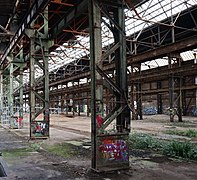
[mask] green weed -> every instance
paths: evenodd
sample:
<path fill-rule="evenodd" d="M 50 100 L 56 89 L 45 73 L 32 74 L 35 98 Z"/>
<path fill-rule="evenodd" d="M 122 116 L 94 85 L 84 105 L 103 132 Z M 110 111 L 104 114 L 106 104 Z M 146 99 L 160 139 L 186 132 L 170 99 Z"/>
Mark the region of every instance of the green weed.
<path fill-rule="evenodd" d="M 130 135 L 129 142 L 130 149 L 137 149 L 150 150 L 154 152 L 158 152 L 164 155 L 166 155 L 172 157 L 179 157 L 192 160 L 197 160 L 197 147 L 196 145 L 189 142 L 182 142 L 170 141 L 160 140 L 152 136 L 146 134 L 142 134 L 134 133 Z"/>
<path fill-rule="evenodd" d="M 143 134 L 139 134 L 135 133 L 131 135 L 130 138 L 130 144 L 132 148 L 141 149 L 147 149 L 156 150 L 160 149 L 161 145 L 161 142 L 154 138 L 149 135 Z"/>
<path fill-rule="evenodd" d="M 38 151 L 42 145 L 43 143 L 44 142 L 40 142 L 36 143 L 33 143 L 29 146 L 36 151 Z"/>
<path fill-rule="evenodd" d="M 187 130 L 168 130 L 164 132 L 167 134 L 178 135 L 182 136 L 193 137 L 197 137 L 197 130 L 189 129 Z"/>
<path fill-rule="evenodd" d="M 29 153 L 33 152 L 31 148 L 22 148 L 18 149 L 14 149 L 3 151 L 2 152 L 3 157 L 8 158 L 16 157 L 27 156 L 29 155 Z"/>
<path fill-rule="evenodd" d="M 197 149 L 195 145 L 189 142 L 179 142 L 173 141 L 168 143 L 167 143 L 162 146 L 162 152 L 165 156 L 166 155 L 173 157 L 181 157 L 186 159 L 190 159 L 197 160 Z"/>
<path fill-rule="evenodd" d="M 67 158 L 71 156 L 73 156 L 77 153 L 69 146 L 71 145 L 64 143 L 60 143 L 62 144 L 57 144 L 46 148 L 47 150 L 48 151 L 56 155 L 61 156 Z"/>

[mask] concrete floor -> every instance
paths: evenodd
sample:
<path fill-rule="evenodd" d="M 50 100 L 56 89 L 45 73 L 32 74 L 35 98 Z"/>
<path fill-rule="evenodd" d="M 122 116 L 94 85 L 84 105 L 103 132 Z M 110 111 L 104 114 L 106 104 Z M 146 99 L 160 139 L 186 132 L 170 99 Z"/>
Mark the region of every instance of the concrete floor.
<path fill-rule="evenodd" d="M 26 149 L 32 141 L 29 141 L 29 130 L 27 121 L 22 129 L 8 129 L 7 126 L 0 127 L 0 152 L 2 152 L 2 156 L 0 159 L 1 164 L 4 166 L 7 176 L 8 177 L 0 177 L 3 179 L 49 179 L 90 179 L 79 176 L 75 176 L 75 172 L 78 167 L 73 167 L 73 163 L 75 163 L 83 165 L 84 162 L 79 159 L 70 164 L 65 166 L 64 161 L 56 158 L 49 157 L 40 153 L 35 150 L 26 153 L 29 154 L 24 156 L 18 155 L 10 157 L 3 156 L 8 152 L 18 149 Z M 186 163 L 188 162 L 172 163 L 166 162 L 162 164 L 149 163 L 142 161 L 132 160 L 131 162 L 132 170 L 128 171 L 131 173 L 124 179 L 159 179 L 160 174 L 163 173 L 164 175 L 162 179 L 173 177 L 173 179 L 196 179 L 197 175 L 196 171 L 197 165 L 196 163 Z M 51 115 L 51 119 L 50 138 L 44 142 L 47 144 L 54 144 L 58 142 L 67 142 L 75 144 L 90 141 L 90 117 L 83 116 L 71 118 L 67 117 L 64 115 Z M 160 138 L 168 138 L 168 135 L 162 133 L 167 129 L 171 128 L 182 129 L 186 127 L 182 126 L 176 126 L 176 123 L 169 123 L 168 116 L 162 115 L 158 115 L 156 116 L 145 116 L 143 121 L 132 121 L 131 128 L 132 126 L 132 131 L 145 132 L 160 136 Z M 184 117 L 185 123 L 192 128 L 197 129 L 197 117 Z M 93 175 L 93 179 L 106 179 L 105 176 L 99 177 Z M 90 167 L 90 157 L 85 167 L 85 169 Z M 57 168 L 55 164 L 59 164 L 64 165 L 62 168 Z M 174 175 L 173 168 L 177 168 Z M 188 138 L 182 137 L 188 140 Z M 156 176 L 153 178 L 152 175 Z"/>

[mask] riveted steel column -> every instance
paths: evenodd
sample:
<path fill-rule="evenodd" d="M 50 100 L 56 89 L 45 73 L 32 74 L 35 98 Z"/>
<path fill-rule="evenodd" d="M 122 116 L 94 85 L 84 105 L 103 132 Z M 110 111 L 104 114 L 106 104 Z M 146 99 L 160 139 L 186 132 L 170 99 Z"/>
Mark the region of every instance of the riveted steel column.
<path fill-rule="evenodd" d="M 18 67 L 19 65 L 19 81 L 18 79 L 19 85 L 19 118 L 22 119 L 23 119 L 23 103 L 24 105 L 23 98 L 23 70 L 24 66 L 25 62 L 24 64 L 23 49 L 23 42 L 21 42 L 19 54 L 19 59 L 18 59 L 20 63 L 19 63 Z M 19 125 L 22 125 L 20 122 Z"/>
<path fill-rule="evenodd" d="M 49 130 L 49 123 L 50 119 L 49 114 L 49 66 L 48 61 L 49 61 L 48 57 L 49 53 L 49 49 L 51 41 L 49 41 L 48 32 L 48 7 L 47 7 L 44 12 L 44 28 L 43 41 L 41 49 L 42 49 L 43 58 L 44 76 L 44 110 L 44 121 L 47 125 Z"/>
<path fill-rule="evenodd" d="M 21 85 L 19 92 L 19 100 L 20 104 L 19 111 L 19 118 L 22 118 L 23 120 L 23 68 L 20 68 L 20 78 L 19 76 L 20 80 L 20 84 L 21 82 L 20 87 Z"/>
<path fill-rule="evenodd" d="M 162 114 L 163 110 L 162 103 L 162 95 L 158 93 L 157 96 L 157 106 L 158 114 Z M 162 88 L 162 84 L 161 81 L 158 81 L 157 84 L 157 89 L 161 89 Z"/>
<path fill-rule="evenodd" d="M 122 93 L 121 94 L 116 96 L 116 102 L 117 100 L 116 106 L 119 107 L 125 107 L 129 103 L 125 101 L 128 100 L 128 93 L 127 74 L 127 69 L 126 50 L 126 43 L 125 24 L 124 4 L 122 1 L 117 1 L 117 3 L 120 3 L 120 7 L 114 9 L 114 18 L 117 23 L 119 26 L 119 28 L 114 28 L 113 35 L 114 33 L 115 44 L 120 42 L 120 48 L 118 48 L 115 52 L 115 58 L 116 72 L 115 77 L 117 86 L 121 88 L 122 89 Z M 119 132 L 123 132 L 123 130 L 126 123 L 128 127 L 125 128 L 131 129 L 130 128 L 130 111 L 127 106 L 117 118 L 117 129 Z"/>
<path fill-rule="evenodd" d="M 111 6 L 111 1 L 105 1 L 89 0 L 90 41 L 91 63 L 91 121 L 92 153 L 92 168 L 97 171 L 105 171 L 121 169 L 129 167 L 128 135 L 130 127 L 130 112 L 128 104 L 127 68 L 126 57 L 126 38 L 124 22 L 125 20 L 124 13 L 125 3 L 121 0 L 115 0 L 113 6 Z M 102 53 L 101 24 L 101 11 L 103 16 L 108 19 L 110 23 L 105 22 L 106 26 L 112 31 L 114 38 L 114 45 Z M 106 83 L 106 87 L 110 89 L 115 99 L 114 106 L 107 116 L 104 115 L 103 100 L 104 102 L 103 93 L 103 84 Z M 115 57 L 116 71 L 115 81 L 108 73 L 103 70 L 103 61 L 111 54 Z M 113 125 L 112 131 L 108 130 L 109 125 Z M 114 148 L 111 152 L 109 149 L 113 146 Z M 115 121 L 115 124 L 112 122 Z"/>
<path fill-rule="evenodd" d="M 140 120 L 143 120 L 142 111 L 142 99 L 141 86 L 141 82 L 139 82 L 136 86 L 137 91 L 137 95 L 136 99 L 137 103 L 137 115 L 138 115 Z"/>
<path fill-rule="evenodd" d="M 183 83 L 182 78 L 181 76 L 178 80 L 179 82 L 179 90 L 178 103 L 177 102 L 178 106 L 177 114 L 178 116 L 178 121 L 180 122 L 184 121 L 182 119 L 183 110 L 182 99 L 182 89 L 181 88 L 183 84 L 182 81 Z"/>
<path fill-rule="evenodd" d="M 32 138 L 32 130 L 31 125 L 34 120 L 35 122 L 36 109 L 35 111 L 36 98 L 34 93 L 35 89 L 35 60 L 33 56 L 35 49 L 35 37 L 31 37 L 30 52 L 30 92 L 29 96 L 30 96 L 29 102 L 30 108 L 30 138 Z"/>
<path fill-rule="evenodd" d="M 175 116 L 174 107 L 174 76 L 172 75 L 169 79 L 169 109 L 170 107 L 169 111 L 170 117 L 170 121 L 173 122 L 174 120 L 174 114 Z"/>
<path fill-rule="evenodd" d="M 170 76 L 168 81 L 169 85 L 169 107 L 170 121 L 173 122 L 174 120 L 175 111 L 174 106 L 174 76 L 173 74 L 171 75 Z M 172 55 L 170 54 L 168 58 L 168 68 L 172 68 Z"/>
<path fill-rule="evenodd" d="M 8 102 L 10 114 L 10 118 L 12 118 L 14 114 L 14 99 L 13 92 L 13 88 L 14 74 L 13 76 L 14 68 L 14 64 L 12 63 L 10 63 L 10 74 L 9 89 L 9 97 Z"/>
<path fill-rule="evenodd" d="M 3 74 L 2 73 L 4 72 L 0 71 L 0 121 L 2 124 L 2 120 L 3 108 Z"/>
<path fill-rule="evenodd" d="M 101 82 L 99 86 L 97 81 L 101 81 L 101 77 L 96 71 L 96 65 L 98 65 L 102 70 L 102 65 L 101 56 L 102 52 L 101 35 L 101 12 L 97 4 L 97 1 L 93 0 L 89 0 L 89 15 L 90 23 L 89 21 L 90 27 L 90 44 L 91 52 L 90 56 L 91 66 L 91 137 L 92 143 L 91 141 L 92 147 L 92 162 L 91 166 L 93 169 L 97 169 L 97 164 L 96 160 L 97 156 L 97 148 L 96 150 L 97 144 L 97 139 L 96 135 L 97 135 L 96 121 L 96 117 L 97 113 L 99 113 L 103 114 L 103 109 L 102 98 L 103 88 Z"/>
<path fill-rule="evenodd" d="M 90 115 L 90 106 L 89 108 L 90 103 L 89 94 L 90 94 L 87 90 L 87 98 L 86 102 L 88 103 L 86 103 L 87 107 L 87 117 L 91 116 Z M 87 79 L 87 83 L 90 83 L 88 81 L 88 77 Z"/>

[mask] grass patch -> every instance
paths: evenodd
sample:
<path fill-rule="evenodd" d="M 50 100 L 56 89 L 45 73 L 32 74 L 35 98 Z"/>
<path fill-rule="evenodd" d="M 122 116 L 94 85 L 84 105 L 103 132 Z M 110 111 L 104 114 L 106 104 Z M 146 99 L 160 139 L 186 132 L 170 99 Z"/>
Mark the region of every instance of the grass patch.
<path fill-rule="evenodd" d="M 192 128 L 197 127 L 197 124 L 196 124 L 189 122 L 186 121 L 182 122 L 175 122 L 167 123 L 167 125 L 172 126 L 183 127 L 188 128 Z"/>
<path fill-rule="evenodd" d="M 193 137 L 197 137 L 197 130 L 189 129 L 187 130 L 166 130 L 165 132 L 166 134 L 177 135 L 182 136 Z"/>
<path fill-rule="evenodd" d="M 154 152 L 158 152 L 164 155 L 166 155 L 170 157 L 176 157 L 188 159 L 197 161 L 197 147 L 196 145 L 189 142 L 182 142 L 170 141 L 160 140 L 156 138 L 149 135 L 143 134 L 134 133 L 130 136 L 129 143 L 130 148 L 134 149 L 138 149 L 149 150 Z"/>
<path fill-rule="evenodd" d="M 30 147 L 36 151 L 38 151 L 43 144 L 43 142 L 37 142 L 35 143 L 31 143 Z"/>
<path fill-rule="evenodd" d="M 133 133 L 130 137 L 129 142 L 131 148 L 138 149 L 142 149 L 146 150 L 150 149 L 156 151 L 161 148 L 161 142 L 157 139 L 152 137 L 152 136 L 144 134 Z"/>
<path fill-rule="evenodd" d="M 49 152 L 62 157 L 67 158 L 74 156 L 78 153 L 74 150 L 73 149 L 70 144 L 64 143 L 60 143 L 62 144 L 58 144 L 48 147 L 50 146 L 46 147 L 47 152 L 48 150 Z"/>
<path fill-rule="evenodd" d="M 15 149 L 7 150 L 2 152 L 3 157 L 8 158 L 19 157 L 26 156 L 30 155 L 28 154 L 34 151 L 30 148 L 18 148 L 20 149 Z"/>
<path fill-rule="evenodd" d="M 197 149 L 195 145 L 189 142 L 179 142 L 173 141 L 165 144 L 163 144 L 162 149 L 162 153 L 165 155 L 173 157 L 181 157 L 185 159 L 197 160 Z"/>

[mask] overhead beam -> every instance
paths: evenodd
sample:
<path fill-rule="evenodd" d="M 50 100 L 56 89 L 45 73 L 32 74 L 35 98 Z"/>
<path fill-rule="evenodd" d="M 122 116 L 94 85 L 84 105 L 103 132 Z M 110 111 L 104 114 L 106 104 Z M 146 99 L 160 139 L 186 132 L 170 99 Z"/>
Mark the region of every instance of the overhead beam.
<path fill-rule="evenodd" d="M 38 1 L 34 1 L 34 2 L 30 9 L 21 23 L 18 29 L 15 34 L 12 38 L 9 44 L 3 54 L 0 61 L 0 65 L 2 65 L 4 62 L 6 58 L 11 51 L 24 34 L 25 30 L 30 23 L 34 20 L 36 16 L 38 16 L 41 11 L 47 6 L 50 1 L 51 0 L 36 0 Z"/>
<path fill-rule="evenodd" d="M 77 6 L 73 7 L 69 14 L 67 14 L 63 17 L 61 21 L 54 26 L 50 32 L 50 34 L 51 34 L 53 38 L 55 38 L 66 28 L 74 21 L 72 20 L 78 18 L 81 14 L 87 12 L 88 10 L 88 0 L 82 0 Z"/>
<path fill-rule="evenodd" d="M 179 41 L 178 41 L 174 43 L 164 46 L 142 53 L 141 53 L 137 55 L 132 56 L 128 58 L 128 64 L 137 63 L 142 63 L 147 61 L 152 60 L 166 56 L 171 53 L 179 53 L 185 51 L 190 50 L 197 47 L 197 36 L 195 36 Z"/>

